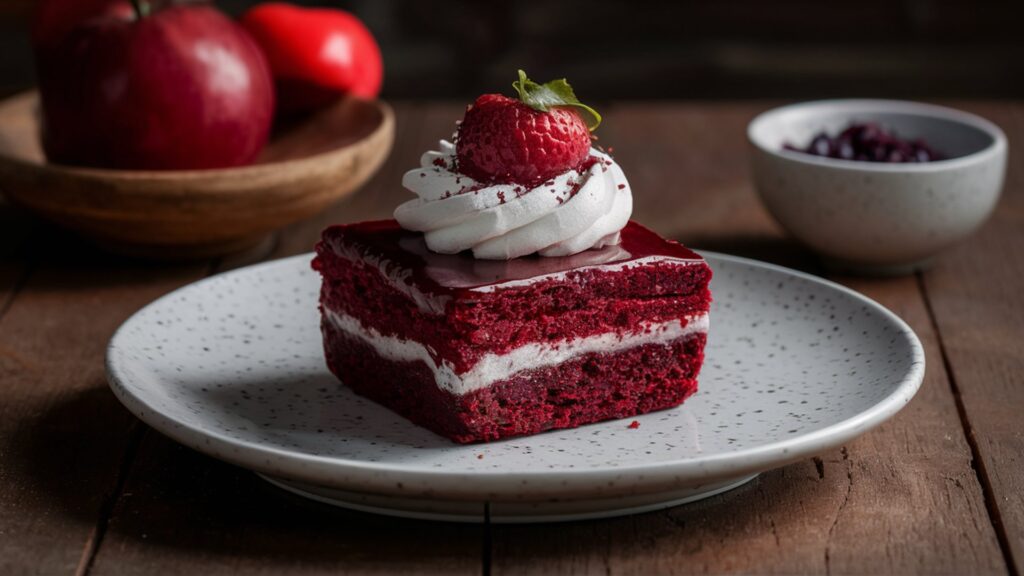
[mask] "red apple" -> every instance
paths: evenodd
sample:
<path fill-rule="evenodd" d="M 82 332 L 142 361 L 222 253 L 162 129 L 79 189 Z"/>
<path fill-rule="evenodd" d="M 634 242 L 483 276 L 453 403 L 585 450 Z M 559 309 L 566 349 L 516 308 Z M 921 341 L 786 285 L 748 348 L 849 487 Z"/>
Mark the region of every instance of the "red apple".
<path fill-rule="evenodd" d="M 37 52 L 56 49 L 67 34 L 83 21 L 102 16 L 115 16 L 128 17 L 133 10 L 129 0 L 40 0 L 35 4 L 31 29 L 33 47 Z"/>
<path fill-rule="evenodd" d="M 108 9 L 82 23 L 56 40 L 56 48 L 36 47 L 43 115 L 43 145 L 49 160 L 56 163 L 123 169 L 201 169 L 251 164 L 267 141 L 275 100 L 270 70 L 259 48 L 241 27 L 210 5 L 173 5 L 151 12 Z"/>
<path fill-rule="evenodd" d="M 276 81 L 278 107 L 283 112 L 298 112 L 312 110 L 325 106 L 346 95 L 369 99 L 377 98 L 384 77 L 381 51 L 372 33 L 362 21 L 353 14 L 336 8 L 308 8 L 281 2 L 265 2 L 252 7 L 241 18 L 241 24 L 261 47 L 266 55 Z"/>

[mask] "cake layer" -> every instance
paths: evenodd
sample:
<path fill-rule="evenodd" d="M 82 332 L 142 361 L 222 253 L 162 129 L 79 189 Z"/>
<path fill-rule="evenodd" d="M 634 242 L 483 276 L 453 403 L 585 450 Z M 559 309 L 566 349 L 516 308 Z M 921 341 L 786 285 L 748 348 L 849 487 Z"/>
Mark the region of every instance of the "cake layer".
<path fill-rule="evenodd" d="M 635 222 L 629 222 L 620 232 L 621 243 L 598 250 L 590 250 L 566 257 L 549 257 L 529 256 L 506 261 L 479 260 L 466 253 L 453 255 L 430 252 L 421 234 L 402 229 L 394 219 L 333 226 L 326 229 L 317 248 L 318 256 L 333 255 L 374 265 L 399 288 L 417 294 L 411 298 L 420 302 L 424 308 L 440 314 L 448 300 L 464 297 L 466 292 L 488 292 L 553 279 L 583 270 L 614 272 L 633 265 L 665 261 L 672 261 L 682 265 L 704 266 L 703 258 L 680 244 L 663 238 Z"/>
<path fill-rule="evenodd" d="M 707 286 L 712 272 L 699 256 L 631 222 L 622 232 L 623 244 L 566 258 L 523 258 L 503 263 L 477 261 L 469 257 L 435 254 L 427 252 L 422 237 L 397 229 L 393 222 L 373 222 L 328 229 L 319 247 L 315 265 L 325 277 L 321 300 L 324 310 L 351 316 L 382 335 L 421 342 L 431 351 L 434 360 L 449 362 L 457 373 L 465 372 L 487 354 L 503 354 L 527 344 L 634 330 L 639 323 L 664 323 L 707 312 L 711 298 Z"/>
<path fill-rule="evenodd" d="M 355 318 L 381 335 L 420 342 L 429 347 L 435 360 L 449 362 L 457 372 L 464 372 L 486 355 L 507 353 L 530 343 L 546 342 L 633 330 L 641 323 L 653 324 L 678 321 L 691 315 L 706 314 L 706 303 L 698 296 L 677 296 L 618 298 L 569 289 L 564 285 L 550 285 L 546 282 L 525 294 L 479 303 L 460 302 L 446 318 L 424 313 L 402 294 L 384 283 L 374 268 L 349 263 L 349 269 L 323 285 L 322 306 L 324 311 Z M 491 318 L 484 308 L 506 310 L 502 318 Z M 636 276 L 654 274 L 637 270 Z"/>
<path fill-rule="evenodd" d="M 327 362 L 331 370 L 351 389 L 391 409 L 415 423 L 458 442 L 470 443 L 573 427 L 609 419 L 622 418 L 676 406 L 697 390 L 696 378 L 703 359 L 705 334 L 697 332 L 664 342 L 642 344 L 610 353 L 588 352 L 561 363 L 519 372 L 510 377 L 464 394 L 455 394 L 438 386 L 434 372 L 425 360 L 398 360 L 382 354 L 365 340 L 337 329 L 331 321 L 323 324 Z"/>
<path fill-rule="evenodd" d="M 490 353 L 483 355 L 465 370 L 460 371 L 451 363 L 438 357 L 425 345 L 415 340 L 384 335 L 375 329 L 364 327 L 357 318 L 325 309 L 323 321 L 333 329 L 373 349 L 378 356 L 393 362 L 421 362 L 426 365 L 438 387 L 454 395 L 462 395 L 510 378 L 525 370 L 537 369 L 569 361 L 579 356 L 598 352 L 609 354 L 648 344 L 664 344 L 696 333 L 705 334 L 708 329 L 708 317 L 706 313 L 690 317 L 662 322 L 641 322 L 628 331 L 603 333 L 583 337 L 529 343 L 500 354 Z"/>

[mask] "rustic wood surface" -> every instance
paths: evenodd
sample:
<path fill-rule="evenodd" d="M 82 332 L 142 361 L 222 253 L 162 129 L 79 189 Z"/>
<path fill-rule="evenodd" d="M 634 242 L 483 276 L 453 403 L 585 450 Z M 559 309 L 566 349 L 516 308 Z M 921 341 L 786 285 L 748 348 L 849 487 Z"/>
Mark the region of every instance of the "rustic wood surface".
<path fill-rule="evenodd" d="M 931 270 L 911 277 L 881 280 L 840 277 L 835 279 L 880 301 L 905 319 L 922 338 L 929 366 L 917 398 L 892 421 L 840 449 L 766 474 L 738 490 L 687 506 L 619 519 L 536 526 L 462 525 L 398 520 L 324 507 L 278 491 L 248 472 L 181 447 L 133 419 L 105 387 L 102 350 L 118 324 L 143 304 L 174 288 L 207 275 L 258 261 L 307 251 L 327 223 L 388 216 L 405 194 L 397 182 L 425 148 L 449 134 L 462 108 L 454 104 L 399 103 L 395 149 L 378 174 L 357 194 L 319 215 L 281 231 L 272 242 L 239 255 L 194 264 L 160 265 L 105 255 L 9 206 L 0 205 L 0 500 L 0 574 L 441 573 L 447 574 L 880 573 L 1020 574 L 1024 561 L 1024 274 L 1024 152 L 1015 145 L 1024 135 L 1024 104 L 963 102 L 956 105 L 987 115 L 1010 135 L 1010 166 L 1004 198 L 991 222 L 967 243 L 942 256 Z M 635 103 L 608 106 L 600 143 L 613 148 L 637 192 L 635 218 L 692 246 L 749 256 L 823 274 L 814 256 L 787 238 L 757 202 L 747 171 L 744 126 L 765 104 Z"/>

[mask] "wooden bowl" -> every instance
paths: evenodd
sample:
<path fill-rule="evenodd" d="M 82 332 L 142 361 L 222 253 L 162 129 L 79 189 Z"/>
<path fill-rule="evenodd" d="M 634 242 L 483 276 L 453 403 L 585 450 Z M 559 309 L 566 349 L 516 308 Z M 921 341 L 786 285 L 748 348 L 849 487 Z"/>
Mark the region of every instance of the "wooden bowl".
<path fill-rule="evenodd" d="M 156 258 L 197 258 L 225 254 L 254 246 L 276 229 L 309 216 L 356 190 L 379 168 L 390 151 L 395 133 L 392 108 L 382 102 L 347 99 L 312 116 L 277 130 L 256 164 L 237 168 L 179 171 L 134 171 L 82 168 L 47 163 L 41 149 L 37 92 L 27 92 L 0 102 L 0 190 L 14 203 L 64 227 L 69 228 L 114 251 Z"/>

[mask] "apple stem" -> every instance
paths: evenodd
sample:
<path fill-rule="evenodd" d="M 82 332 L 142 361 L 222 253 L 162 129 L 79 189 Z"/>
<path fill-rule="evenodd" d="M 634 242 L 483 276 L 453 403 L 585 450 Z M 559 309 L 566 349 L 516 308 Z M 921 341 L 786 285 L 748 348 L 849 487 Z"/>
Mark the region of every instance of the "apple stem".
<path fill-rule="evenodd" d="M 149 15 L 150 11 L 150 6 L 148 1 L 142 0 L 131 0 L 131 4 L 136 17 L 139 21 Z"/>

